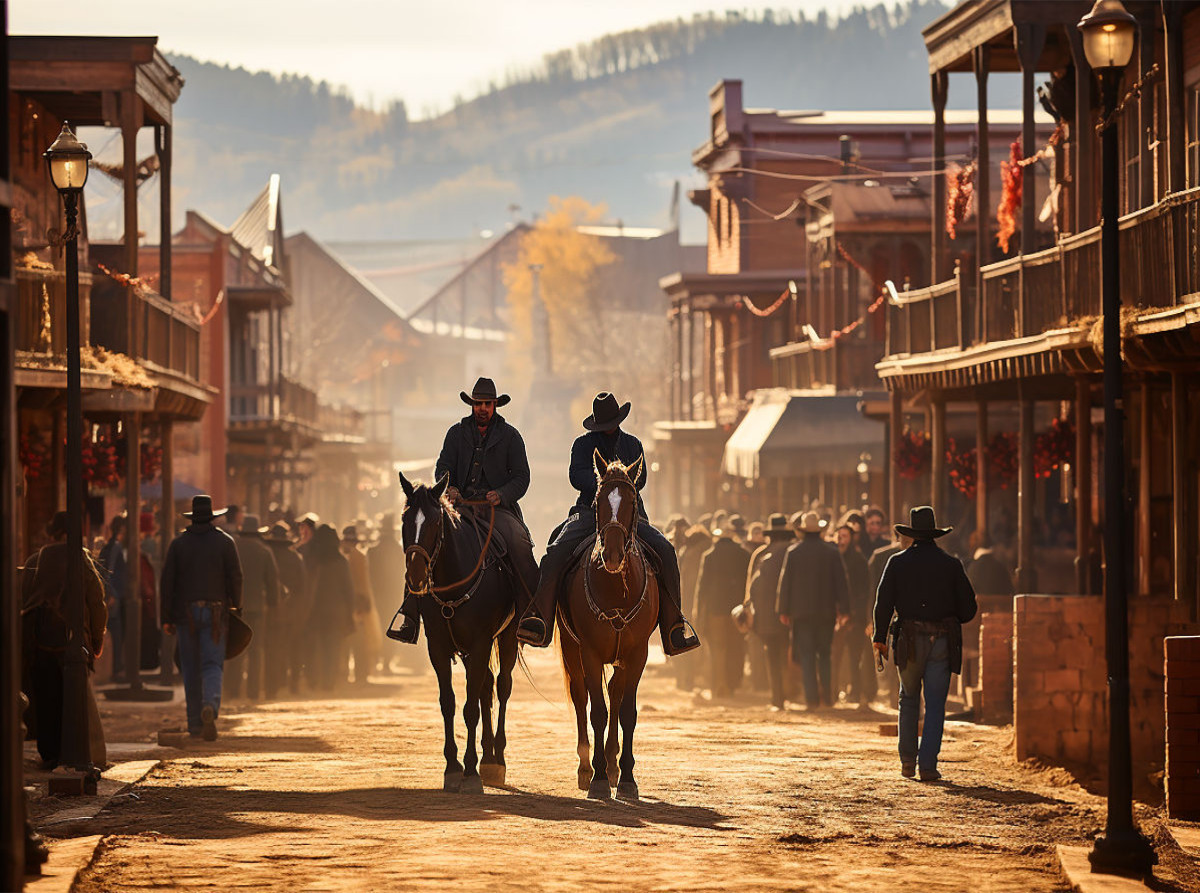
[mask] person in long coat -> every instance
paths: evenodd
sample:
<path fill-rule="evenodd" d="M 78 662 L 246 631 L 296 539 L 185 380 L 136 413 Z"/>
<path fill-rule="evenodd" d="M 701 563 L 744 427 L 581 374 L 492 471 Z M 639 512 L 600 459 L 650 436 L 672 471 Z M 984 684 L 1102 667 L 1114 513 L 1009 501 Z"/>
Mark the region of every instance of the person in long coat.
<path fill-rule="evenodd" d="M 330 692 L 339 681 L 338 664 L 344 641 L 355 629 L 353 613 L 354 586 L 348 561 L 340 551 L 338 534 L 331 525 L 321 524 L 314 534 L 306 563 L 309 578 L 311 606 L 306 626 L 311 653 L 308 661 L 310 680 L 316 690 Z"/>
<path fill-rule="evenodd" d="M 697 614 L 709 638 L 712 696 L 728 697 L 741 686 L 745 660 L 744 640 L 730 613 L 744 598 L 750 554 L 734 539 L 732 530 L 719 529 L 712 531 L 716 542 L 703 554 L 696 586 Z"/>
<path fill-rule="evenodd" d="M 703 555 L 712 545 L 712 536 L 708 529 L 699 523 L 688 528 L 676 545 L 681 577 L 681 591 L 685 613 L 695 618 L 699 636 L 706 636 L 696 608 L 696 585 Z M 698 654 L 680 655 L 675 662 L 677 671 L 676 680 L 677 687 L 685 691 L 691 691 L 703 673 L 703 658 Z"/>
<path fill-rule="evenodd" d="M 756 549 L 749 564 L 746 601 L 753 606 L 752 633 L 760 639 L 765 649 L 767 674 L 771 695 L 771 705 L 782 710 L 786 696 L 788 628 L 780 621 L 776 606 L 779 579 L 787 550 L 796 539 L 784 513 L 773 513 L 763 530 L 768 543 Z"/>
<path fill-rule="evenodd" d="M 304 562 L 292 544 L 289 525 L 281 520 L 273 524 L 266 533 L 263 541 L 271 551 L 278 569 L 279 591 L 279 608 L 267 631 L 268 639 L 268 658 L 267 695 L 272 698 L 284 685 L 294 694 L 299 692 L 304 656 L 308 649 L 302 639 L 309 606 Z"/>
<path fill-rule="evenodd" d="M 394 514 L 388 513 L 382 516 L 378 542 L 367 550 L 367 554 L 370 582 L 382 629 L 387 629 L 395 612 L 403 599 L 404 579 L 406 564 L 403 547 L 397 539 Z M 389 671 L 389 662 L 385 654 L 381 664 L 385 672 Z"/>
<path fill-rule="evenodd" d="M 343 529 L 341 544 L 342 553 L 347 558 L 354 590 L 353 610 L 355 630 L 349 641 L 351 655 L 354 661 L 354 683 L 361 686 L 367 684 L 369 674 L 377 664 L 382 643 L 382 632 L 371 583 L 367 556 L 361 549 L 356 525 L 349 525 Z"/>
<path fill-rule="evenodd" d="M 848 699 L 855 699 L 861 708 L 868 707 L 875 690 L 874 669 L 871 665 L 872 650 L 868 624 L 874 601 L 870 588 L 868 562 L 858 547 L 858 536 L 851 526 L 845 525 L 837 529 L 837 545 L 846 575 L 848 587 L 849 620 L 835 630 L 833 646 L 832 663 L 836 672 L 844 656 L 849 671 L 845 691 Z"/>
<path fill-rule="evenodd" d="M 847 618 L 849 610 L 846 574 L 836 548 L 821 538 L 825 524 L 815 512 L 806 512 L 798 518 L 801 540 L 788 548 L 780 576 L 776 612 L 783 623 L 792 629 L 792 658 L 801 668 L 807 706 L 810 710 L 833 705 L 831 677 L 831 647 L 835 623 Z"/>
<path fill-rule="evenodd" d="M 267 673 L 269 637 L 266 633 L 268 624 L 273 623 L 279 594 L 278 570 L 273 553 L 263 541 L 259 517 L 253 514 L 243 513 L 240 527 L 233 536 L 243 571 L 243 619 L 256 633 L 243 655 L 230 662 L 230 696 L 241 694 L 244 680 L 246 695 L 253 700 L 260 699 L 267 686 Z"/>

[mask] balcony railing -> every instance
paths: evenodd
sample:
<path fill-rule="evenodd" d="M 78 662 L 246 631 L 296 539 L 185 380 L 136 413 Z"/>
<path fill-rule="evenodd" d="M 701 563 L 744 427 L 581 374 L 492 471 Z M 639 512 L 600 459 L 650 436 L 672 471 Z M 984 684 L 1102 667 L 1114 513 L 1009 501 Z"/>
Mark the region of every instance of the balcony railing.
<path fill-rule="evenodd" d="M 15 335 L 17 350 L 61 359 L 65 366 L 66 342 L 66 277 L 64 272 L 18 267 L 15 271 L 17 290 L 17 323 Z M 79 288 L 80 293 L 81 341 L 88 343 L 92 276 L 81 272 Z"/>
<path fill-rule="evenodd" d="M 252 424 L 265 425 L 279 423 L 315 428 L 318 424 L 318 400 L 314 391 L 282 375 L 275 383 L 233 384 L 230 388 L 230 422 L 240 424 Z"/>
<path fill-rule="evenodd" d="M 961 349 L 973 345 L 1035 336 L 1053 329 L 1076 325 L 1101 313 L 1100 234 L 1098 227 L 1077 235 L 1061 238 L 1056 247 L 1034 254 L 1017 256 L 982 268 L 982 301 L 977 315 L 970 287 L 959 278 L 927 288 L 905 292 L 887 308 L 889 356 L 924 353 L 947 347 Z M 1123 218 L 1120 223 L 1121 296 L 1123 305 L 1145 308 L 1170 307 L 1196 298 L 1200 287 L 1200 188 L 1171 196 L 1150 207 Z"/>
<path fill-rule="evenodd" d="M 93 298 L 92 343 L 152 364 L 159 369 L 198 382 L 200 378 L 200 323 L 192 313 L 154 293 L 138 290 L 133 291 L 133 312 L 137 315 L 138 329 L 137 342 L 131 350 L 128 320 L 129 307 L 126 288 L 106 278 L 95 290 Z"/>
<path fill-rule="evenodd" d="M 788 343 L 770 350 L 775 386 L 792 389 L 811 389 L 832 388 L 839 391 L 871 389 L 879 386 L 874 366 L 883 352 L 883 346 L 878 340 L 869 338 L 863 339 L 847 336 L 827 344 L 808 341 Z"/>

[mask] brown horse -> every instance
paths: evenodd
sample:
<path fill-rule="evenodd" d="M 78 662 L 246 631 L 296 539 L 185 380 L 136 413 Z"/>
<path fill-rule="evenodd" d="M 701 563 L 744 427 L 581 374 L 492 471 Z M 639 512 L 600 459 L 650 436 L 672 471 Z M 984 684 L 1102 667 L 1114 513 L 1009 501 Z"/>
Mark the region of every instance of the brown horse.
<path fill-rule="evenodd" d="M 618 799 L 637 800 L 639 790 L 634 778 L 633 736 L 637 717 L 637 688 L 646 663 L 649 637 L 657 625 L 659 591 L 655 575 L 636 536 L 638 520 L 638 492 L 635 485 L 644 457 L 628 468 L 619 461 L 608 463 L 596 452 L 592 458 L 599 485 L 594 508 L 597 530 L 592 554 L 566 577 L 567 596 L 559 602 L 558 618 L 563 665 L 577 719 L 579 765 L 578 782 L 589 798 L 608 799 L 615 782 Z M 587 710 L 590 700 L 594 748 L 590 767 Z M 604 666 L 611 665 L 614 671 L 607 687 L 608 705 L 605 700 Z M 623 734 L 618 779 L 618 720 Z"/>

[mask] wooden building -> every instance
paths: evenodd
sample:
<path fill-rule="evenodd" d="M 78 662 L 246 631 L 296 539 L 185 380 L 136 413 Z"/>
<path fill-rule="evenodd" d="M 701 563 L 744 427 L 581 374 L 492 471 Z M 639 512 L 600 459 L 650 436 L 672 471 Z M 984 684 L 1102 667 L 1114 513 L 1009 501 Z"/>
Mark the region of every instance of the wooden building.
<path fill-rule="evenodd" d="M 933 234 L 933 285 L 900 293 L 887 307 L 887 354 L 876 368 L 891 394 L 892 431 L 899 431 L 908 405 L 916 399 L 929 408 L 932 460 L 928 497 L 942 505 L 948 486 L 946 419 L 957 409 L 973 413 L 976 426 L 974 525 L 978 531 L 1000 538 L 990 481 L 996 476 L 996 411 L 1012 412 L 1018 419 L 1015 451 L 1017 592 L 1017 607 L 1002 603 L 983 615 L 983 704 L 1015 705 L 1017 755 L 1098 764 L 1104 762 L 1106 729 L 1100 562 L 1097 528 L 1104 526 L 1100 415 L 1100 156 L 1095 131 L 1100 105 L 1076 25 L 1092 3 L 991 0 L 962 3 L 925 29 L 937 134 L 948 127 L 942 112 L 952 73 L 966 72 L 979 99 L 978 128 L 987 132 L 986 82 L 992 72 L 1020 72 L 1023 85 L 1022 156 L 1031 158 L 1046 144 L 1035 130 L 1035 78 L 1049 77 L 1043 92 L 1057 116 L 1062 142 L 1040 162 L 1049 170 L 1054 239 L 1028 238 L 1045 195 L 1026 180 L 1017 233 L 1006 256 L 996 247 L 994 211 L 983 184 L 998 174 L 996 157 L 979 157 L 976 218 L 988 224 L 979 228 L 978 265 L 952 269 L 942 201 Z M 1200 365 L 1197 209 L 1200 203 L 1196 98 L 1200 93 L 1200 4 L 1129 1 L 1142 33 L 1121 92 L 1145 80 L 1120 111 L 1121 207 L 1120 235 L 1128 506 L 1132 576 L 1130 612 L 1135 765 L 1163 762 L 1162 638 L 1197 618 L 1200 590 L 1196 553 L 1200 543 L 1199 418 L 1190 399 Z M 1054 544 L 1067 543 L 1074 553 L 1073 574 L 1054 573 Z M 905 508 L 893 490 L 893 512 Z M 935 151 L 935 172 L 945 159 Z"/>

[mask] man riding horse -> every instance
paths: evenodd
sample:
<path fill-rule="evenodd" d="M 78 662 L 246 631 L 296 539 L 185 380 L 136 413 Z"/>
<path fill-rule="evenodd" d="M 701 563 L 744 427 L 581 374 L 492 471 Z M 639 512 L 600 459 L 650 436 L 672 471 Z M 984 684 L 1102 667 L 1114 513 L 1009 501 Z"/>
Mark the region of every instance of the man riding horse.
<path fill-rule="evenodd" d="M 495 411 L 510 401 L 509 394 L 498 395 L 493 380 L 480 377 L 470 395 L 460 391 L 460 399 L 472 407 L 472 413 L 448 429 L 435 470 L 435 479 L 440 481 L 444 475 L 450 476 L 446 494 L 452 505 L 467 501 L 484 500 L 495 508 L 492 536 L 505 547 L 510 565 L 518 578 L 516 591 L 522 595 L 516 608 L 517 616 L 521 615 L 538 582 L 538 568 L 530 535 L 522 519 L 518 501 L 527 491 L 530 481 L 530 471 L 523 440 L 518 430 Z M 415 645 L 418 637 L 420 616 L 417 597 L 406 590 L 401 610 L 404 620 L 394 637 L 402 642 Z"/>
<path fill-rule="evenodd" d="M 518 626 L 518 640 L 537 647 L 547 647 L 552 639 L 557 595 L 561 576 L 577 547 L 595 532 L 596 473 L 593 458 L 597 452 L 608 463 L 616 459 L 631 467 L 643 456 L 643 448 L 638 438 L 620 429 L 621 422 L 630 414 L 631 402 L 620 405 L 613 394 L 603 392 L 594 397 L 592 413 L 582 424 L 589 433 L 579 436 L 572 445 L 569 473 L 570 484 L 580 493 L 577 501 L 542 560 L 540 582 L 532 604 Z M 639 492 L 637 536 L 657 555 L 660 589 L 667 596 L 660 599 L 658 623 L 664 651 L 670 657 L 697 648 L 700 643 L 682 614 L 680 575 L 675 549 L 663 534 L 649 523 L 640 492 L 647 482 L 647 472 L 644 461 L 636 485 Z"/>

